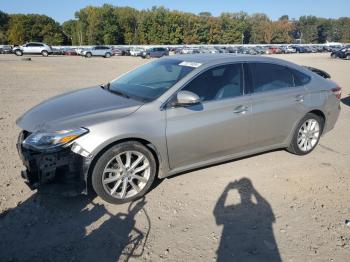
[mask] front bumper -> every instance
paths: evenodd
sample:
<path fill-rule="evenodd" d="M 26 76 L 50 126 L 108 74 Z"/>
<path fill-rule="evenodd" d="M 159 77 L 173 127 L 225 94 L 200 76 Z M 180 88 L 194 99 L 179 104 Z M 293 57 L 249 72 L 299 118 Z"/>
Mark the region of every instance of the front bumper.
<path fill-rule="evenodd" d="M 19 136 L 17 143 L 17 149 L 20 157 L 25 167 L 25 170 L 21 172 L 21 175 L 31 190 L 38 189 L 43 185 L 54 182 L 73 185 L 75 190 L 79 193 L 85 193 L 87 188 L 86 181 L 87 164 L 86 158 L 76 153 L 72 152 L 70 148 L 62 148 L 61 150 L 53 152 L 40 152 L 24 148 L 22 143 L 26 137 L 30 134 L 26 131 L 22 131 Z"/>

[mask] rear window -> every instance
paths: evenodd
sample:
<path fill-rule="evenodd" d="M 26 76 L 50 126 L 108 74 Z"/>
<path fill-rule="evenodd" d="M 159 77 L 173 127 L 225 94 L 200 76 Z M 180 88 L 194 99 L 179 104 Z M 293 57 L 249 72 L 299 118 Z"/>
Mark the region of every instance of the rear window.
<path fill-rule="evenodd" d="M 284 88 L 293 87 L 294 83 L 293 76 L 291 72 L 287 67 L 279 65 L 266 63 L 251 63 L 249 65 L 253 78 L 253 92 L 257 93 L 259 92 L 263 92 L 280 89 Z"/>

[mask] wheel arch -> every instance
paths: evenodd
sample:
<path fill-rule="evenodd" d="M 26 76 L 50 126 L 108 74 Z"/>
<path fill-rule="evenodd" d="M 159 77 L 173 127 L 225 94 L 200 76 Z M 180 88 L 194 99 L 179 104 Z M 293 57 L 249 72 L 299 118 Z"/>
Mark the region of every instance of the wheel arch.
<path fill-rule="evenodd" d="M 86 184 L 86 193 L 94 192 L 91 179 L 93 170 L 99 157 L 109 149 L 114 146 L 125 142 L 138 142 L 145 146 L 146 148 L 150 150 L 150 151 L 154 157 L 156 162 L 156 177 L 161 177 L 162 167 L 161 155 L 153 143 L 143 138 L 135 137 L 129 137 L 127 138 L 123 138 L 112 142 L 105 146 L 96 153 L 92 159 L 84 175 L 84 179 Z"/>
<path fill-rule="evenodd" d="M 322 118 L 324 122 L 322 132 L 325 128 L 326 124 L 326 117 L 323 111 L 317 108 L 304 112 L 306 113 L 304 114 L 295 122 L 293 127 L 290 133 L 285 142 L 285 146 L 289 146 L 292 140 L 294 134 L 299 123 L 307 114 L 312 113 Z M 321 134 L 322 136 L 322 133 Z"/>
<path fill-rule="evenodd" d="M 326 117 L 324 113 L 324 112 L 319 109 L 315 109 L 310 111 L 307 113 L 312 113 L 322 118 L 324 122 L 323 121 L 323 125 L 325 125 L 326 121 Z M 324 128 L 324 126 L 322 127 Z"/>

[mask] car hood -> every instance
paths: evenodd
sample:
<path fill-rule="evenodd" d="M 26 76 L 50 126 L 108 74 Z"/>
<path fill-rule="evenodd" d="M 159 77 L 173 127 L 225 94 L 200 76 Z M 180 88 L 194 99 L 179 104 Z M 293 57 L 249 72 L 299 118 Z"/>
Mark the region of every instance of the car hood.
<path fill-rule="evenodd" d="M 57 96 L 47 100 L 29 110 L 20 117 L 16 122 L 21 129 L 31 132 L 39 131 L 43 130 L 48 131 L 54 131 L 66 129 L 72 129 L 82 127 L 87 127 L 104 121 L 108 121 L 123 117 L 136 111 L 142 104 L 142 103 L 135 100 L 116 95 L 98 86 L 96 87 L 86 88 Z"/>

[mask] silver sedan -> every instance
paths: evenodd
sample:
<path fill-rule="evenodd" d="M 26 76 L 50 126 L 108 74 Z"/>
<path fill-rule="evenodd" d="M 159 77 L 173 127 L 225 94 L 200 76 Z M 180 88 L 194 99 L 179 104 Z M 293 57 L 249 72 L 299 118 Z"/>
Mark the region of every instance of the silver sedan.
<path fill-rule="evenodd" d="M 239 56 L 230 54 L 209 54 L 205 55 L 183 55 L 164 58 L 146 64 L 116 79 L 105 85 L 83 89 L 49 99 L 25 113 L 17 122 L 22 131 L 19 137 L 17 147 L 26 169 L 22 174 L 31 188 L 36 188 L 48 182 L 57 181 L 74 182 L 82 194 L 93 190 L 106 201 L 119 204 L 132 200 L 146 194 L 156 177 L 162 178 L 197 168 L 274 149 L 284 148 L 297 155 L 309 154 L 317 145 L 321 136 L 333 128 L 340 112 L 341 88 L 329 79 L 329 75 L 320 70 L 302 67 L 282 60 L 264 57 Z"/>

